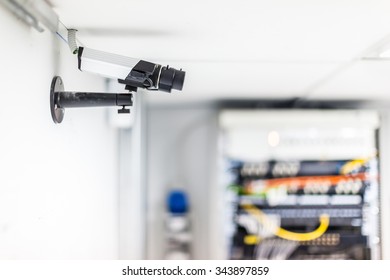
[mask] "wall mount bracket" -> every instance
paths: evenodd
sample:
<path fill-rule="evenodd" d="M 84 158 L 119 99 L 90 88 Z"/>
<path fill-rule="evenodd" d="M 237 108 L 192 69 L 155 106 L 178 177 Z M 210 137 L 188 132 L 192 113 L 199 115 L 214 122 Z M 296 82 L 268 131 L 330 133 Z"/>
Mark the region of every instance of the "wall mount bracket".
<path fill-rule="evenodd" d="M 61 123 L 63 120 L 65 112 L 65 108 L 101 107 L 114 106 L 118 106 L 123 107 L 118 110 L 118 113 L 130 113 L 130 109 L 126 108 L 126 106 L 133 106 L 132 94 L 107 93 L 87 92 L 74 92 L 64 91 L 64 85 L 62 80 L 60 76 L 55 76 L 51 82 L 50 95 L 50 105 L 51 115 L 54 123 Z"/>

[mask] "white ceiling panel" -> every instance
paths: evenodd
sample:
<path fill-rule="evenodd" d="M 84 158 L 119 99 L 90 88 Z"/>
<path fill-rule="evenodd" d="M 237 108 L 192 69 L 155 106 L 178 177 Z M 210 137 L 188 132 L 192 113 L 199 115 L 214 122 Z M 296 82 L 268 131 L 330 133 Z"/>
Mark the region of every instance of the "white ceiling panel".
<path fill-rule="evenodd" d="M 70 27 L 78 28 L 81 33 L 90 30 L 96 37 L 101 29 L 103 35 L 118 36 L 117 40 L 112 41 L 112 46 L 125 45 L 129 53 L 136 53 L 140 50 L 152 57 L 158 51 L 161 56 L 171 59 L 196 59 L 207 60 L 222 59 L 299 60 L 344 60 L 356 56 L 364 49 L 390 32 L 390 2 L 374 0 L 316 0 L 274 0 L 270 1 L 248 0 L 199 0 L 195 1 L 173 0 L 117 0 L 103 1 L 85 0 L 81 1 L 69 0 L 55 0 L 57 10 L 63 23 Z"/>
<path fill-rule="evenodd" d="M 105 1 L 83 0 L 51 0 L 62 21 L 66 26 L 79 29 L 78 38 L 89 47 L 158 62 L 164 62 L 187 71 L 187 81 L 184 88 L 187 93 L 202 98 L 211 96 L 218 97 L 247 96 L 265 98 L 305 95 L 311 90 L 326 89 L 324 84 L 330 83 L 345 71 L 334 71 L 337 67 L 344 69 L 343 65 L 350 63 L 381 46 L 383 38 L 388 38 L 390 31 L 390 1 L 386 0 L 209 0 L 186 1 L 182 0 L 115 0 Z M 328 88 L 336 95 L 343 91 L 335 85 Z M 359 71 L 370 71 L 370 66 L 359 66 L 368 69 Z"/>
<path fill-rule="evenodd" d="M 322 86 L 317 88 L 310 96 L 311 98 L 318 99 L 385 99 L 390 100 L 390 60 L 363 60 L 356 63 Z"/>

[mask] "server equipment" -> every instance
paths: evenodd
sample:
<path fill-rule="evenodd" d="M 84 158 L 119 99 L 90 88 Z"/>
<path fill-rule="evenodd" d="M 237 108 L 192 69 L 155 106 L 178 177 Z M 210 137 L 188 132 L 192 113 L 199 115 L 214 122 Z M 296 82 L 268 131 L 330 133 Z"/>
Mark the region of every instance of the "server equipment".
<path fill-rule="evenodd" d="M 221 114 L 220 123 L 222 130 L 222 153 L 225 191 L 230 193 L 230 199 L 227 203 L 230 213 L 225 221 L 229 229 L 225 235 L 228 240 L 227 257 L 234 259 L 380 259 L 379 200 L 379 175 L 378 166 L 379 154 L 376 137 L 379 120 L 375 112 L 359 111 L 273 111 L 269 112 L 243 111 L 226 111 Z"/>

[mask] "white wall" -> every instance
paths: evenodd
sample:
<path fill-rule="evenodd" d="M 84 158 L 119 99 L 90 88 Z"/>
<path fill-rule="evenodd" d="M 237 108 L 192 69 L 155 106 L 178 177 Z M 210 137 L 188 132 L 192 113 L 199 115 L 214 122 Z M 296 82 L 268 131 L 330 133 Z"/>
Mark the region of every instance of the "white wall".
<path fill-rule="evenodd" d="M 382 110 L 381 115 L 381 125 L 379 133 L 379 147 L 380 152 L 379 156 L 380 160 L 380 179 L 381 191 L 380 195 L 381 219 L 382 258 L 388 260 L 390 259 L 390 194 L 389 186 L 390 182 L 390 175 L 389 171 L 390 161 L 390 149 L 389 145 L 390 133 L 390 116 L 388 108 L 387 110 Z"/>
<path fill-rule="evenodd" d="M 104 80 L 77 71 L 76 61 L 64 44 L 48 31 L 40 33 L 23 24 L 0 5 L 0 30 L 1 41 L 0 50 L 0 242 L 0 259 L 114 259 L 118 257 L 118 226 L 117 137 L 116 131 L 106 124 L 104 109 L 74 109 L 66 112 L 64 122 L 57 126 L 52 122 L 49 107 L 49 90 L 52 77 L 56 74 L 61 74 L 66 90 L 104 90 Z"/>
<path fill-rule="evenodd" d="M 146 170 L 147 202 L 147 240 L 146 247 L 148 259 L 163 259 L 166 246 L 166 232 L 164 228 L 164 223 L 166 216 L 166 197 L 169 190 L 174 189 L 187 191 L 190 207 L 191 231 L 193 238 L 191 258 L 196 259 L 208 259 L 215 256 L 215 244 L 211 244 L 210 231 L 214 230 L 211 218 L 212 214 L 210 207 L 212 196 L 215 189 L 215 177 L 216 171 L 215 167 L 217 134 L 217 111 L 211 104 L 187 105 L 150 105 L 146 113 L 147 123 L 146 134 L 147 144 Z"/>

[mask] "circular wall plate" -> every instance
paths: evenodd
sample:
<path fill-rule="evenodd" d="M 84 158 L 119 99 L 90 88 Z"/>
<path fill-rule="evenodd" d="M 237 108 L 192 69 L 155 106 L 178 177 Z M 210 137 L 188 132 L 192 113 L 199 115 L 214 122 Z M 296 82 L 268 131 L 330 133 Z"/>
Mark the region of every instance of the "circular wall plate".
<path fill-rule="evenodd" d="M 60 107 L 58 107 L 57 100 L 58 92 L 64 91 L 64 86 L 61 77 L 57 76 L 55 76 L 52 81 L 51 85 L 50 94 L 50 105 L 51 115 L 54 122 L 55 123 L 61 123 L 64 117 L 65 109 Z"/>

